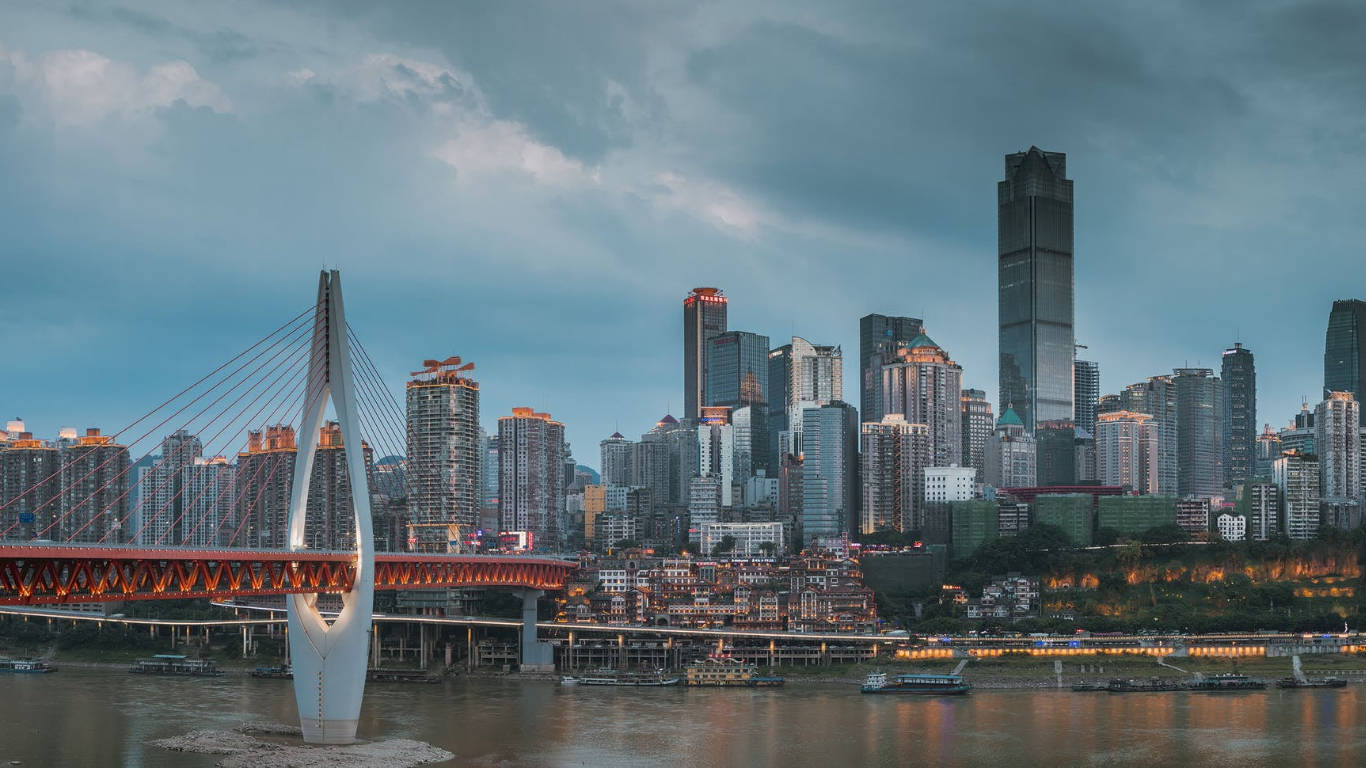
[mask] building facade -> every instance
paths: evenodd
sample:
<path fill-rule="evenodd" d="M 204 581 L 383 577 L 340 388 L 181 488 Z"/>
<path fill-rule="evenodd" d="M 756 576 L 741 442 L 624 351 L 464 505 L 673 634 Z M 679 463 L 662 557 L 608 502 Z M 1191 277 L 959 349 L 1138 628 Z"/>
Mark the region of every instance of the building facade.
<path fill-rule="evenodd" d="M 883 366 L 883 414 L 902 414 L 907 422 L 928 425 L 930 433 L 932 460 L 936 466 L 964 465 L 962 426 L 962 370 L 946 353 L 926 335 L 922 334 L 901 349 L 895 361 Z"/>
<path fill-rule="evenodd" d="M 722 291 L 714 287 L 699 287 L 693 289 L 683 302 L 684 380 L 684 419 L 696 419 L 700 413 L 700 407 L 705 404 L 707 376 L 706 365 L 707 350 L 711 339 L 727 330 L 727 300 Z"/>
<path fill-rule="evenodd" d="M 984 481 L 987 485 L 997 488 L 1033 487 L 1037 485 L 1037 444 L 1033 437 L 1026 432 L 1022 422 L 1013 409 L 1007 408 L 997 423 L 996 428 L 984 447 L 984 460 L 985 466 Z"/>
<path fill-rule="evenodd" d="M 481 483 L 481 473 L 487 458 L 479 410 L 479 384 L 467 375 L 474 365 L 454 356 L 442 362 L 430 361 L 426 368 L 413 374 L 405 389 L 406 411 L 407 475 L 409 487 L 409 514 L 412 521 L 434 525 L 457 525 L 463 533 L 478 528 L 485 493 Z"/>
<path fill-rule="evenodd" d="M 1315 444 L 1320 470 L 1320 491 L 1323 498 L 1360 499 L 1362 495 L 1361 436 L 1359 404 L 1350 392 L 1333 391 L 1316 407 L 1314 416 Z"/>
<path fill-rule="evenodd" d="M 525 407 L 516 407 L 510 415 L 499 418 L 499 463 L 500 467 L 499 510 L 501 527 L 506 531 L 526 531 L 534 534 L 535 548 L 554 550 L 560 548 L 564 534 L 564 516 L 566 489 L 564 470 L 565 441 L 563 424 L 552 419 L 549 414 Z"/>
<path fill-rule="evenodd" d="M 815 538 L 826 539 L 848 534 L 857 518 L 858 458 L 859 427 L 857 411 L 852 405 L 836 401 L 816 408 L 806 408 L 803 412 L 802 506 L 801 514 L 802 543 L 810 542 Z"/>
<path fill-rule="evenodd" d="M 1224 487 L 1223 386 L 1211 369 L 1195 368 L 1174 369 L 1173 381 L 1175 385 L 1177 402 L 1177 447 L 1178 495 L 1184 498 L 1193 496 L 1207 498 L 1222 496 Z"/>
<path fill-rule="evenodd" d="M 877 314 L 869 314 L 860 319 L 860 412 L 863 422 L 880 422 L 882 415 L 882 366 L 893 361 L 898 351 L 923 332 L 923 322 L 920 318 L 888 316 Z"/>
<path fill-rule="evenodd" d="M 769 336 L 740 331 L 726 331 L 715 335 L 707 342 L 705 406 L 724 406 L 735 409 L 766 404 L 769 368 L 768 364 Z"/>
<path fill-rule="evenodd" d="M 1101 485 L 1125 486 L 1141 494 L 1154 494 L 1159 492 L 1158 475 L 1158 434 L 1151 415 L 1126 411 L 1099 414 L 1096 429 L 1097 479 Z"/>
<path fill-rule="evenodd" d="M 1031 433 L 1044 421 L 1073 421 L 1073 364 L 1074 354 L 1073 301 L 1073 182 L 1066 177 L 1066 154 L 1031 147 L 1028 151 L 1005 155 L 1005 179 L 998 183 L 999 396 L 1001 410 L 1013 406 Z"/>
<path fill-rule="evenodd" d="M 860 532 L 867 534 L 890 530 L 909 532 L 916 527 L 917 513 L 923 502 L 923 472 L 930 464 L 930 446 L 929 431 L 926 425 L 908 423 L 901 414 L 888 414 L 877 422 L 863 422 L 861 429 L 861 474 L 862 498 Z"/>
<path fill-rule="evenodd" d="M 1222 357 L 1221 380 L 1223 385 L 1222 412 L 1224 447 L 1225 485 L 1232 488 L 1236 483 L 1256 477 L 1257 447 L 1256 378 L 1254 354 L 1240 343 L 1235 343 L 1234 347 L 1225 350 Z"/>
<path fill-rule="evenodd" d="M 1366 302 L 1356 299 L 1334 301 L 1330 312 L 1325 341 L 1323 393 L 1326 398 L 1330 392 L 1350 392 L 1359 402 L 1366 394 L 1363 388 L 1363 367 L 1366 363 Z"/>
<path fill-rule="evenodd" d="M 1291 450 L 1286 452 L 1273 464 L 1273 478 L 1280 495 L 1286 535 L 1291 539 L 1304 540 L 1316 538 L 1319 529 L 1321 492 L 1319 463 L 1316 457 Z"/>
<path fill-rule="evenodd" d="M 984 391 L 975 389 L 963 389 L 960 394 L 961 435 L 963 463 L 977 470 L 977 478 L 979 482 L 985 481 L 985 447 L 993 432 L 995 424 L 991 406 Z"/>

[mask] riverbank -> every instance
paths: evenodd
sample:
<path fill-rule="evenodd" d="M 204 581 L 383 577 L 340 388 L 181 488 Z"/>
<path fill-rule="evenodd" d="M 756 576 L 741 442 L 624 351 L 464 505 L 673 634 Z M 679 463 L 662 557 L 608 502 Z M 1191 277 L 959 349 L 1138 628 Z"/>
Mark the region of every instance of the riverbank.
<path fill-rule="evenodd" d="M 181 735 L 152 741 L 152 745 L 171 751 L 225 756 L 218 764 L 223 768 L 362 768 L 366 766 L 383 765 L 389 768 L 407 768 L 454 759 L 453 753 L 427 743 L 409 739 L 391 739 L 340 746 L 312 746 L 303 744 L 299 727 L 268 723 L 245 723 L 230 730 L 207 729 L 197 730 Z"/>

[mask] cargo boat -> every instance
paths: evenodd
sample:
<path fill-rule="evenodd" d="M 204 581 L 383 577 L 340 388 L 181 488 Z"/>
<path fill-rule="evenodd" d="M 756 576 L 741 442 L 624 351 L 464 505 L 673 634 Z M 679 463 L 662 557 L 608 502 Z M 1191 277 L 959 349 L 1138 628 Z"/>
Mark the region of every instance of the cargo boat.
<path fill-rule="evenodd" d="M 209 659 L 190 659 L 183 655 L 173 654 L 159 654 L 151 659 L 140 659 L 129 669 L 130 673 L 170 676 L 190 676 L 195 677 L 220 676 L 224 674 L 217 666 L 215 662 Z"/>
<path fill-rule="evenodd" d="M 1283 689 L 1316 688 L 1344 688 L 1347 684 L 1347 680 L 1340 678 L 1315 678 L 1298 679 L 1294 677 L 1289 677 L 1276 680 L 1276 687 Z"/>
<path fill-rule="evenodd" d="M 56 672 L 57 668 L 38 660 L 16 659 L 0 659 L 0 672 L 19 674 L 42 674 Z"/>
<path fill-rule="evenodd" d="M 1267 683 L 1263 680 L 1251 678 L 1244 675 L 1235 673 L 1223 673 L 1206 677 L 1193 679 L 1187 683 L 1186 689 L 1195 692 L 1219 692 L 1253 690 L 1266 689 Z"/>
<path fill-rule="evenodd" d="M 1187 690 L 1190 684 L 1185 681 L 1155 677 L 1145 679 L 1112 679 L 1107 684 L 1105 690 L 1116 693 L 1143 692 L 1166 692 Z"/>
<path fill-rule="evenodd" d="M 278 679 L 293 679 L 293 674 L 290 666 L 286 665 L 284 666 L 257 667 L 250 671 L 250 675 L 255 678 Z"/>
<path fill-rule="evenodd" d="M 785 679 L 777 676 L 761 676 L 757 674 L 758 666 L 726 655 L 713 655 L 688 664 L 685 668 L 685 681 L 688 686 L 697 687 L 772 687 L 784 685 Z"/>
<path fill-rule="evenodd" d="M 972 687 L 960 675 L 950 674 L 901 674 L 890 677 L 882 672 L 869 673 L 860 689 L 861 693 L 878 694 L 951 695 L 963 695 L 968 693 Z"/>
<path fill-rule="evenodd" d="M 579 676 L 565 676 L 561 678 L 561 685 L 611 686 L 628 687 L 658 687 L 679 685 L 680 679 L 676 676 L 669 676 L 663 669 L 652 672 L 618 672 L 614 670 L 600 670 L 596 672 Z"/>
<path fill-rule="evenodd" d="M 419 670 L 382 669 L 374 668 L 367 670 L 366 677 L 367 681 L 376 682 L 399 682 L 433 684 L 441 682 L 441 677 Z"/>

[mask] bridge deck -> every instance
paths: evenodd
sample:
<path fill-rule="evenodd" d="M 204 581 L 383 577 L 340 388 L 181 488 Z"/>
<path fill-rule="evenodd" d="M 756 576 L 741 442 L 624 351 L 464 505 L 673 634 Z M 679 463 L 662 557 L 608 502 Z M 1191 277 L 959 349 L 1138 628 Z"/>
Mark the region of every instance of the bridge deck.
<path fill-rule="evenodd" d="M 341 593 L 349 590 L 356 576 L 356 560 L 354 552 L 105 547 L 76 545 L 18 544 L 0 546 L 0 605 L 23 605 L 284 594 L 295 593 Z M 375 555 L 375 589 L 387 590 L 408 588 L 497 587 L 561 590 L 577 567 L 573 562 L 525 556 L 507 556 L 382 553 Z"/>

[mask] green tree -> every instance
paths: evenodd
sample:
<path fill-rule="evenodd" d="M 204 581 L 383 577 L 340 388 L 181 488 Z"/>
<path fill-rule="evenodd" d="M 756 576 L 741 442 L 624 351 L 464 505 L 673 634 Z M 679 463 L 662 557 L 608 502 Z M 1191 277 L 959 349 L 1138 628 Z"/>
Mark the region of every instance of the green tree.
<path fill-rule="evenodd" d="M 719 556 L 733 551 L 735 547 L 736 541 L 735 536 L 727 535 L 722 537 L 721 541 L 714 546 L 711 554 L 714 556 Z"/>

